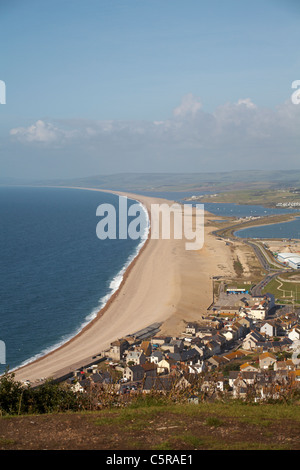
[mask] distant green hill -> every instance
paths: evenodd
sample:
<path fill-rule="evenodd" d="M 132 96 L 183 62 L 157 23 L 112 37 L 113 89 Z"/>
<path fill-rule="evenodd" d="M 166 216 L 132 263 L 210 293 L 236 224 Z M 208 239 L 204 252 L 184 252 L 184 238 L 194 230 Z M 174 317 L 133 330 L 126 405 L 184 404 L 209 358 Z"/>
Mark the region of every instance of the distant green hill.
<path fill-rule="evenodd" d="M 12 179 L 0 180 L 0 184 L 23 184 L 92 187 L 104 189 L 135 191 L 182 191 L 186 190 L 195 191 L 220 191 L 254 189 L 278 189 L 290 187 L 300 188 L 300 170 L 274 171 L 266 171 L 251 170 L 247 171 L 212 172 L 194 173 L 119 173 L 108 175 L 99 175 L 81 178 L 21 181 Z"/>

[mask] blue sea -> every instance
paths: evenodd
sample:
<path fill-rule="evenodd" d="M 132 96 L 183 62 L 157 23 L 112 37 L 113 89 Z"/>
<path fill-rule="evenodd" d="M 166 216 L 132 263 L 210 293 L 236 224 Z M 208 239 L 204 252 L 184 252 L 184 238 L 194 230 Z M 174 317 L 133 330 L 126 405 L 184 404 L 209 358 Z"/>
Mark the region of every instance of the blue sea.
<path fill-rule="evenodd" d="M 135 239 L 112 239 L 100 240 L 96 234 L 96 228 L 100 218 L 96 216 L 97 207 L 101 204 L 111 204 L 116 208 L 118 229 L 118 210 L 119 198 L 113 194 L 75 189 L 54 188 L 0 187 L 0 338 L 5 344 L 6 353 L 5 364 L 0 364 L 0 373 L 4 372 L 7 367 L 11 370 L 40 356 L 65 342 L 72 337 L 91 321 L 119 286 L 127 267 L 137 254 L 144 242 L 143 238 Z M 128 200 L 128 207 L 137 201 Z M 143 218 L 147 219 L 146 213 L 142 210 Z M 128 216 L 128 223 L 133 219 Z"/>

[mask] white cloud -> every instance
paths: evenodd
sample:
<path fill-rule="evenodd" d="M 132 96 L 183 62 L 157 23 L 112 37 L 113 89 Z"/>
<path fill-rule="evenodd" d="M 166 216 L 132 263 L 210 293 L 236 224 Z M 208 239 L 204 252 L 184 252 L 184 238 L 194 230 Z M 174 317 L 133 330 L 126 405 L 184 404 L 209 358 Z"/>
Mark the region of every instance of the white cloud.
<path fill-rule="evenodd" d="M 188 93 L 183 98 L 180 105 L 173 110 L 173 114 L 169 119 L 153 121 L 104 121 L 77 119 L 73 120 L 59 120 L 48 122 L 40 120 L 28 127 L 13 128 L 9 134 L 22 142 L 31 143 L 44 143 L 49 151 L 53 148 L 53 156 L 57 147 L 78 160 L 89 161 L 97 168 L 97 161 L 101 169 L 105 167 L 107 172 L 122 171 L 168 171 L 170 166 L 178 171 L 200 171 L 204 166 L 206 171 L 255 168 L 268 168 L 271 160 L 274 168 L 293 166 L 299 166 L 299 148 L 300 106 L 292 104 L 290 100 L 274 109 L 262 108 L 254 104 L 250 98 L 242 98 L 233 103 L 225 103 L 211 112 L 205 112 L 199 99 Z"/>
<path fill-rule="evenodd" d="M 57 131 L 52 125 L 41 120 L 38 120 L 36 123 L 26 128 L 22 127 L 11 129 L 10 134 L 13 136 L 15 136 L 21 140 L 29 142 L 46 142 L 46 143 L 55 141 L 57 138 Z"/>
<path fill-rule="evenodd" d="M 247 98 L 243 99 L 239 99 L 237 103 L 238 106 L 244 105 L 248 108 L 256 108 L 256 105 L 252 102 L 250 98 Z"/>
<path fill-rule="evenodd" d="M 51 144 L 55 143 L 60 142 L 66 138 L 70 138 L 78 132 L 76 130 L 68 131 L 62 129 L 53 125 L 52 123 L 41 120 L 37 120 L 35 123 L 30 126 L 26 127 L 20 127 L 14 128 L 10 130 L 10 135 L 16 138 L 22 142 Z"/>
<path fill-rule="evenodd" d="M 189 115 L 195 116 L 200 109 L 202 108 L 202 104 L 200 100 L 198 98 L 194 97 L 192 93 L 190 93 L 183 96 L 182 101 L 180 105 L 174 109 L 173 114 L 175 117 L 179 117 L 180 118 Z"/>

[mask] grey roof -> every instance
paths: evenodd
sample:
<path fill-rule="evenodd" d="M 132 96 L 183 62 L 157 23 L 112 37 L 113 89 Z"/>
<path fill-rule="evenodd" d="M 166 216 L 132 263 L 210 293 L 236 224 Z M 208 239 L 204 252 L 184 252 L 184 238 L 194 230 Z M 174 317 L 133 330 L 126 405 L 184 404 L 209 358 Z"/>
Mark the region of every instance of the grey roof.
<path fill-rule="evenodd" d="M 199 352 L 194 348 L 190 348 L 192 349 L 182 351 L 181 356 L 181 361 L 184 362 L 195 358 L 200 356 Z"/>
<path fill-rule="evenodd" d="M 163 376 L 157 377 L 148 376 L 145 380 L 143 387 L 143 390 L 149 390 L 166 391 L 171 390 L 172 387 L 174 382 L 174 378 L 169 376 Z"/>
<path fill-rule="evenodd" d="M 128 367 L 131 371 L 135 372 L 133 371 L 140 371 L 144 373 L 144 370 L 141 365 L 130 365 L 132 366 L 127 366 L 127 369 Z"/>

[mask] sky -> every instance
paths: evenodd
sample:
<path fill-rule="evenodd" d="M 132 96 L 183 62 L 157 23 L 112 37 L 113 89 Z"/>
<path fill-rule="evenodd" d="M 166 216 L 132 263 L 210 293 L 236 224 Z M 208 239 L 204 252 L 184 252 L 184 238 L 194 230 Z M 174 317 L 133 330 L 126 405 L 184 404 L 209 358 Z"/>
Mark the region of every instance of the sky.
<path fill-rule="evenodd" d="M 0 178 L 27 178 L 32 179 L 69 178 L 126 172 L 155 172 L 186 173 L 256 169 L 300 169 L 300 99 L 296 94 L 300 87 L 300 4 L 299 0 L 12 0 L 0 0 Z"/>

